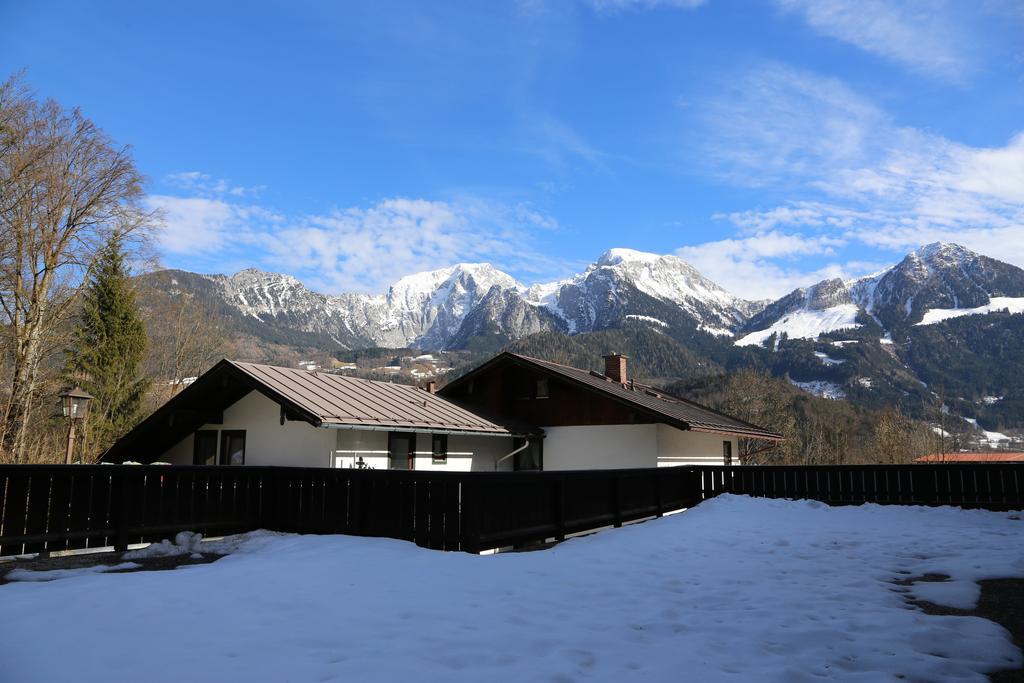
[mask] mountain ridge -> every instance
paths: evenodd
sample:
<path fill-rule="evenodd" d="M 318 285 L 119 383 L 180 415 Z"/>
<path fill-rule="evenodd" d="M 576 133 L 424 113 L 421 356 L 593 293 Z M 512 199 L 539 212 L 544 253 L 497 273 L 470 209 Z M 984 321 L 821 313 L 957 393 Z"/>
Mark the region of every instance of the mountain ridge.
<path fill-rule="evenodd" d="M 477 354 L 492 353 L 538 333 L 548 340 L 608 331 L 641 329 L 670 339 L 710 367 L 728 370 L 754 366 L 788 379 L 804 391 L 874 407 L 893 404 L 921 417 L 940 402 L 967 418 L 980 419 L 992 431 L 1024 427 L 1024 310 L 1024 270 L 950 243 L 934 243 L 912 251 L 890 268 L 853 280 L 830 279 L 799 288 L 771 302 L 749 302 L 726 291 L 680 258 L 612 248 L 578 274 L 555 282 L 525 284 L 487 263 L 458 264 L 401 278 L 383 294 L 319 294 L 291 276 L 247 269 L 230 276 L 168 271 L 148 275 L 170 291 L 190 292 L 230 318 L 241 332 L 269 343 L 331 354 L 362 348 L 409 348 Z"/>

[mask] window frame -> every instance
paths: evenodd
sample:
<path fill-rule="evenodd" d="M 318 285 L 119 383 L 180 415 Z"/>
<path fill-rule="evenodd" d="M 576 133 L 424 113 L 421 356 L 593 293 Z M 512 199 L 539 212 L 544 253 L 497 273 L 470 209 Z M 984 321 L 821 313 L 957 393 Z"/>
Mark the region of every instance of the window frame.
<path fill-rule="evenodd" d="M 193 453 L 192 464 L 198 466 L 216 465 L 219 461 L 219 445 L 220 443 L 219 430 L 214 429 L 212 430 L 196 430 L 193 435 Z M 213 446 L 212 458 L 209 456 L 200 461 L 199 447 L 201 438 L 208 438 L 212 436 Z"/>
<path fill-rule="evenodd" d="M 446 465 L 448 460 L 448 434 L 432 434 L 431 462 L 435 465 Z M 439 443 L 441 448 L 439 449 Z"/>
<path fill-rule="evenodd" d="M 545 376 L 537 376 L 535 383 L 535 399 L 548 399 L 550 396 L 550 386 L 549 379 Z"/>
<path fill-rule="evenodd" d="M 220 450 L 218 458 L 218 463 L 223 466 L 239 466 L 245 464 L 245 456 L 247 443 L 246 430 L 239 430 L 220 430 Z M 225 460 L 229 455 L 228 451 L 229 439 L 241 436 L 242 444 L 242 455 L 241 462 L 237 463 L 226 462 Z"/>
<path fill-rule="evenodd" d="M 732 441 L 728 440 L 724 440 L 722 443 L 723 455 L 723 464 L 726 466 L 731 466 L 733 463 L 733 456 Z"/>

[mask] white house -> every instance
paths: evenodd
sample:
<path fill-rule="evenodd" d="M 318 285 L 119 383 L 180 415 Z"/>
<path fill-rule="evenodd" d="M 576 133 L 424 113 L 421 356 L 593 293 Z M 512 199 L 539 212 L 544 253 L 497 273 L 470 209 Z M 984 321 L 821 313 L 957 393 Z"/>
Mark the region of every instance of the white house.
<path fill-rule="evenodd" d="M 598 469 L 732 463 L 738 437 L 778 440 L 781 436 L 696 404 L 629 381 L 625 356 L 607 356 L 605 375 L 504 352 L 435 393 L 431 390 L 328 373 L 224 360 L 198 378 L 111 447 L 102 459 L 109 462 L 168 462 L 172 464 L 269 465 L 465 471 Z"/>

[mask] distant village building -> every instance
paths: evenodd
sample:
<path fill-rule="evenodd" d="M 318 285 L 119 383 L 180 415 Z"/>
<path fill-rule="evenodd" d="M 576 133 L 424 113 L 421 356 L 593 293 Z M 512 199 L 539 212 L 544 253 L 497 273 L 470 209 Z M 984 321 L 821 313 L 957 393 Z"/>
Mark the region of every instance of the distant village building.
<path fill-rule="evenodd" d="M 426 389 L 329 373 L 224 360 L 176 395 L 110 448 L 103 461 L 167 462 L 172 464 L 275 465 L 466 471 L 565 470 L 735 463 L 739 437 L 780 440 L 782 435 L 633 381 L 628 375 L 628 358 L 615 354 L 606 357 L 605 373 L 588 371 L 504 352 L 435 393 L 431 381 Z"/>

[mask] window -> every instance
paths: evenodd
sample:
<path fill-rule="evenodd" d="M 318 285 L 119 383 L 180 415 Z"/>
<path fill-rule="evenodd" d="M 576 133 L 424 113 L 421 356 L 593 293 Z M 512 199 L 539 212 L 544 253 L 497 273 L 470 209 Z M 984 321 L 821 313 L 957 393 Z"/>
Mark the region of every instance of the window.
<path fill-rule="evenodd" d="M 217 454 L 218 432 L 215 430 L 200 430 L 195 432 L 194 436 L 193 451 L 193 465 L 214 465 L 217 461 Z"/>
<path fill-rule="evenodd" d="M 432 440 L 432 464 L 447 464 L 448 444 L 448 435 L 442 434 L 434 434 Z"/>
<path fill-rule="evenodd" d="M 732 441 L 723 441 L 723 464 L 727 466 L 732 464 Z"/>
<path fill-rule="evenodd" d="M 243 430 L 221 430 L 220 461 L 220 465 L 244 465 L 245 459 L 245 442 L 246 432 Z"/>
<path fill-rule="evenodd" d="M 545 399 L 549 397 L 548 379 L 545 377 L 539 377 L 536 381 L 536 393 L 535 395 L 537 399 Z"/>
<path fill-rule="evenodd" d="M 416 433 L 400 432 L 390 432 L 388 440 L 388 448 L 390 460 L 390 469 L 407 470 L 415 470 Z"/>

